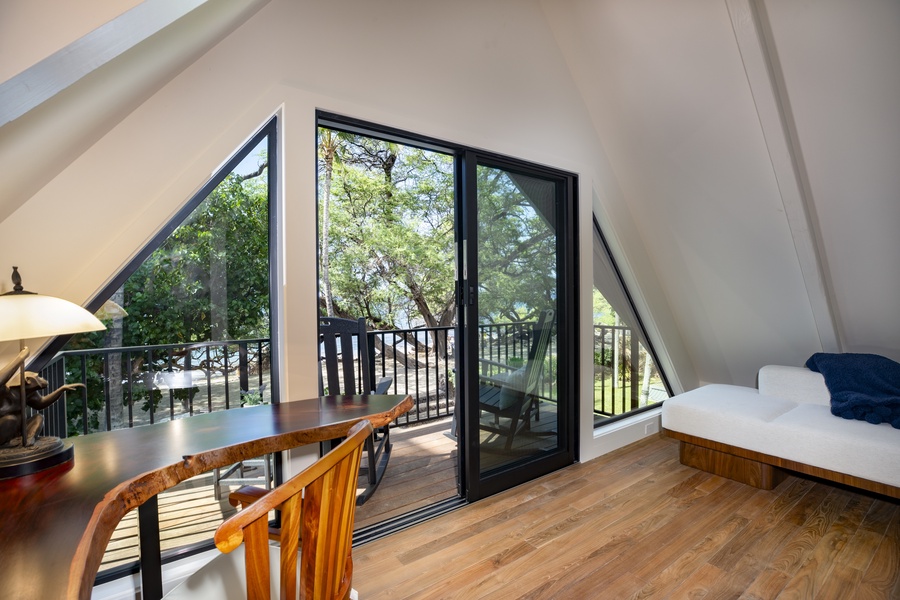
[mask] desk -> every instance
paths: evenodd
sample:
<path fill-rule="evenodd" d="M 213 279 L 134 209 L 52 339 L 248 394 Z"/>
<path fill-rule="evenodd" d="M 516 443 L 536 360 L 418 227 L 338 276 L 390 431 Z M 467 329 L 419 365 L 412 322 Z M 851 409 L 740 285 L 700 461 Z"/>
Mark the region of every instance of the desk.
<path fill-rule="evenodd" d="M 252 457 L 344 436 L 353 424 L 367 417 L 375 427 L 386 425 L 411 408 L 414 400 L 410 396 L 375 395 L 326 397 L 217 412 L 161 423 L 73 438 L 75 457 L 71 462 L 28 476 L 0 482 L 0 598 L 35 599 L 88 599 L 104 551 L 117 524 L 128 511 L 147 502 L 155 506 L 157 494 L 190 477 Z"/>

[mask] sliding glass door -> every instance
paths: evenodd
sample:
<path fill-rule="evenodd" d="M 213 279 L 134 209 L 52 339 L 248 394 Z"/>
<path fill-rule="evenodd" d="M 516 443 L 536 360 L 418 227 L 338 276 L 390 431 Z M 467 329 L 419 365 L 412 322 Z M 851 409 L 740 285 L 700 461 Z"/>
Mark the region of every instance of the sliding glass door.
<path fill-rule="evenodd" d="M 575 443 L 574 344 L 572 321 L 574 317 L 573 213 L 574 178 L 568 174 L 468 152 L 463 160 L 463 275 L 461 301 L 464 306 L 466 447 L 467 496 L 473 501 L 574 462 Z"/>

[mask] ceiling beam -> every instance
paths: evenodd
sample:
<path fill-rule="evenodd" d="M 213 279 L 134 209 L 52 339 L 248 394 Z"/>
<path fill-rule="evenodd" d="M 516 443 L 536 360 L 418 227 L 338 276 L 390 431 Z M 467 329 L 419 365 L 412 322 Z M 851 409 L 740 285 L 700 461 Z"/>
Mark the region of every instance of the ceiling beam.
<path fill-rule="evenodd" d="M 759 0 L 725 0 L 737 42 L 790 229 L 821 345 L 824 352 L 840 352 L 842 345 L 837 311 L 832 287 L 827 278 L 828 271 L 817 223 L 815 207 L 783 75 L 763 2 Z"/>
<path fill-rule="evenodd" d="M 4 82 L 0 83 L 0 127 L 21 116 L 60 92 L 90 73 L 208 1 L 204 0 L 146 0 L 138 5 Z"/>

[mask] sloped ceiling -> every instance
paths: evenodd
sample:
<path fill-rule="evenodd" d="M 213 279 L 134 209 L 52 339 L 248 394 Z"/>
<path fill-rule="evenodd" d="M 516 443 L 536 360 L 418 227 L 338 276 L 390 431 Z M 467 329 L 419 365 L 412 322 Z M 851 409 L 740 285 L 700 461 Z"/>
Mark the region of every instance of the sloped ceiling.
<path fill-rule="evenodd" d="M 816 351 L 877 352 L 900 360 L 900 272 L 894 264 L 900 255 L 900 110 L 900 3 L 890 0 L 808 2 L 804 0 L 750 1 L 574 0 L 542 4 L 623 189 L 701 381 L 753 384 L 756 369 L 767 363 L 800 365 Z"/>
<path fill-rule="evenodd" d="M 895 232 L 900 224 L 900 68 L 900 4 L 895 0 L 768 0 L 539 0 L 540 7 L 582 98 L 605 156 L 596 204 L 605 202 L 603 186 L 616 190 L 615 211 L 628 210 L 635 229 L 606 232 L 619 237 L 625 260 L 635 261 L 634 247 L 643 249 L 635 292 L 648 298 L 647 306 L 667 305 L 677 340 L 700 381 L 753 384 L 758 367 L 772 363 L 799 365 L 816 351 L 877 352 L 900 360 L 900 323 L 895 306 L 900 295 L 900 239 Z M 196 8 L 138 39 L 0 129 L 0 223 L 142 103 L 253 15 L 267 0 L 196 0 Z M 6 67 L 0 86 L 89 35 L 101 24 L 121 19 L 128 9 L 179 5 L 169 0 L 117 3 L 94 1 L 92 18 L 63 26 L 54 45 L 34 47 L 36 54 Z M 400 25 L 360 20 L 360 4 L 347 9 L 342 26 L 362 35 L 384 26 L 394 35 L 406 33 L 424 48 L 430 41 L 414 37 L 442 26 L 434 8 L 414 2 L 419 12 L 404 9 Z M 527 3 L 505 2 L 472 18 L 489 19 L 468 44 L 492 48 L 489 34 L 515 21 L 517 10 L 533 15 L 537 0 Z M 310 24 L 322 4 L 283 7 L 306 25 L 310 48 L 331 34 Z M 550 88 L 523 85 L 517 110 L 536 112 L 533 103 L 553 92 Z M 300 88 L 318 89 L 322 70 L 311 66 L 289 74 Z M 328 88 L 356 101 L 379 105 L 379 98 L 366 98 L 366 90 L 347 91 L 351 77 Z M 471 65 L 457 64 L 452 81 L 471 76 Z M 522 72 L 529 72 L 535 61 L 519 52 Z M 1 7 L 33 7 L 32 0 L 12 0 Z M 458 44 L 467 29 L 452 31 Z"/>
<path fill-rule="evenodd" d="M 71 158 L 90 146 L 148 97 L 266 4 L 270 0 L 152 0 L 120 2 L 98 1 L 61 6 L 46 0 L 7 0 L 0 8 L 0 162 L 4 165 L 0 185 L 0 220 L 6 218 L 70 163 Z"/>

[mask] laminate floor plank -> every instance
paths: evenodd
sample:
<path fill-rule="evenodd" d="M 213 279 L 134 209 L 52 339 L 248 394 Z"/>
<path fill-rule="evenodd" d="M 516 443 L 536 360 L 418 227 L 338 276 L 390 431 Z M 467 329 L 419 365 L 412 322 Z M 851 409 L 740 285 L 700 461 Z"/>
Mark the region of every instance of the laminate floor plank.
<path fill-rule="evenodd" d="M 365 600 L 394 599 L 611 599 L 739 598 L 743 600 L 900 598 L 900 503 L 793 476 L 768 492 L 679 465 L 677 442 L 661 437 L 648 439 L 585 464 L 579 464 L 354 549 L 354 587 Z"/>
<path fill-rule="evenodd" d="M 859 597 L 867 599 L 900 598 L 900 510 L 894 512 L 894 514 L 877 549 L 874 554 L 869 566 L 864 573 L 862 582 L 859 588 Z"/>

